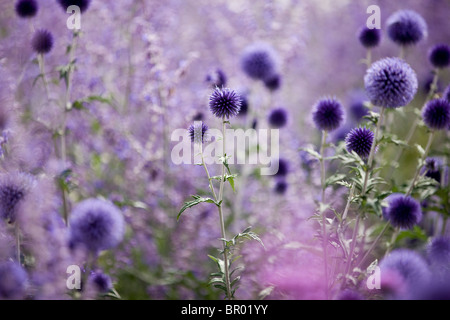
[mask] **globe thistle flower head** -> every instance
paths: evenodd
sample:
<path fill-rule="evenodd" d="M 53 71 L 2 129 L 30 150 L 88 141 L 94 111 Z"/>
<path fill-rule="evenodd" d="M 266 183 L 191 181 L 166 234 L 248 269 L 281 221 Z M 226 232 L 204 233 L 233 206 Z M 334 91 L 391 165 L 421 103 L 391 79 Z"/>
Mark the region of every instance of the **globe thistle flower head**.
<path fill-rule="evenodd" d="M 439 183 L 441 182 L 441 176 L 442 162 L 440 159 L 432 157 L 427 157 L 429 158 L 425 159 L 425 164 L 423 168 L 423 172 L 422 172 L 425 176 L 433 179 Z"/>
<path fill-rule="evenodd" d="M 423 120 L 427 127 L 433 130 L 443 130 L 448 128 L 450 124 L 450 102 L 445 99 L 440 98 L 438 99 L 434 99 L 428 102 L 425 106 L 422 115 Z"/>
<path fill-rule="evenodd" d="M 36 31 L 33 37 L 32 42 L 32 46 L 34 51 L 39 54 L 46 54 L 50 52 L 52 50 L 54 43 L 53 35 L 47 30 L 43 29 Z"/>
<path fill-rule="evenodd" d="M 209 73 L 206 77 L 206 81 L 212 88 L 219 87 L 225 87 L 227 83 L 227 78 L 223 70 L 219 69 L 215 69 L 213 72 Z"/>
<path fill-rule="evenodd" d="M 347 151 L 351 153 L 353 151 L 357 153 L 362 159 L 367 159 L 369 156 L 373 142 L 374 138 L 374 133 L 370 129 L 363 127 L 358 127 L 360 128 L 355 128 L 350 131 L 347 135 L 345 139 Z"/>
<path fill-rule="evenodd" d="M 395 108 L 404 106 L 410 103 L 416 94 L 418 87 L 418 82 L 416 74 L 409 64 L 403 60 L 398 58 L 385 58 L 375 62 L 368 70 L 364 78 L 365 87 L 367 96 L 372 103 L 376 106 L 391 108 Z"/>
<path fill-rule="evenodd" d="M 409 229 L 420 222 L 422 218 L 422 213 L 420 203 L 412 197 L 399 194 L 394 194 L 387 198 L 388 202 L 388 206 L 385 210 L 385 218 L 391 222 L 392 226 L 397 227 L 403 229 Z"/>
<path fill-rule="evenodd" d="M 379 29 L 373 28 L 375 29 L 370 29 L 365 26 L 359 30 L 358 38 L 361 44 L 366 48 L 372 48 L 378 46 L 381 40 L 381 30 Z"/>
<path fill-rule="evenodd" d="M 342 104 L 337 99 L 333 98 L 323 98 L 316 103 L 314 107 L 313 114 L 313 121 L 315 125 L 319 130 L 323 130 L 330 131 L 337 129 L 343 123 L 344 117 L 344 113 Z"/>
<path fill-rule="evenodd" d="M 272 76 L 276 73 L 277 69 L 277 57 L 272 47 L 266 44 L 253 44 L 244 49 L 241 58 L 241 68 L 245 73 L 246 75 L 255 80 L 264 80 Z"/>
<path fill-rule="evenodd" d="M 15 300 L 23 298 L 25 294 L 27 282 L 27 274 L 25 270 L 18 263 L 8 262 L 0 264 L 0 299 L 4 299 Z"/>
<path fill-rule="evenodd" d="M 355 91 L 351 93 L 349 98 L 348 105 L 349 117 L 356 122 L 360 122 L 363 118 L 365 116 L 369 114 L 369 110 L 365 103 L 368 99 L 366 94 L 364 90 L 355 90 Z"/>
<path fill-rule="evenodd" d="M 35 185 L 35 181 L 34 177 L 28 174 L 24 173 L 8 173 L 0 175 L 0 217 L 11 223 L 15 222 L 19 205 L 24 200 L 31 189 Z"/>
<path fill-rule="evenodd" d="M 224 118 L 228 119 L 234 117 L 239 113 L 241 106 L 241 98 L 239 94 L 235 91 L 228 88 L 216 88 L 210 97 L 209 101 L 209 105 L 210 109 L 214 116 L 220 118 Z"/>
<path fill-rule="evenodd" d="M 276 128 L 278 129 L 283 127 L 287 124 L 288 118 L 288 114 L 285 108 L 277 108 L 270 111 L 268 118 L 268 123 L 269 123 L 271 127 Z"/>
<path fill-rule="evenodd" d="M 286 176 L 289 172 L 290 168 L 289 167 L 289 162 L 283 158 L 280 158 L 279 161 L 278 170 L 276 174 L 274 175 L 277 176 L 282 177 Z"/>
<path fill-rule="evenodd" d="M 59 4 L 60 4 L 64 11 L 66 11 L 68 7 L 74 5 L 79 7 L 81 13 L 85 12 L 88 9 L 91 2 L 91 0 L 58 0 Z"/>
<path fill-rule="evenodd" d="M 208 126 L 201 121 L 195 121 L 188 129 L 189 135 L 191 139 L 192 142 L 201 144 L 202 143 L 207 140 L 207 134 Z"/>
<path fill-rule="evenodd" d="M 281 81 L 282 83 L 281 76 L 281 75 L 277 73 L 274 74 L 264 79 L 264 83 L 265 87 L 271 91 L 275 91 L 279 89 L 281 86 Z"/>
<path fill-rule="evenodd" d="M 124 219 L 120 210 L 112 203 L 105 200 L 91 198 L 82 201 L 74 208 L 71 214 L 69 222 L 70 227 L 69 234 L 69 243 L 72 248 L 80 246 L 92 252 L 96 253 L 102 250 L 112 249 L 122 241 L 124 234 Z"/>
<path fill-rule="evenodd" d="M 241 101 L 241 105 L 240 110 L 238 114 L 238 116 L 244 116 L 248 113 L 248 109 L 249 105 L 247 95 L 245 94 L 240 94 Z"/>
<path fill-rule="evenodd" d="M 288 186 L 287 182 L 283 179 L 280 179 L 275 182 L 274 191 L 276 194 L 280 194 L 281 195 L 286 193 Z"/>
<path fill-rule="evenodd" d="M 450 46 L 449 46 L 445 44 L 438 44 L 431 48 L 428 54 L 428 58 L 431 64 L 436 68 L 445 68 L 449 66 L 450 64 Z"/>
<path fill-rule="evenodd" d="M 90 279 L 91 283 L 95 286 L 96 290 L 100 293 L 106 293 L 112 289 L 113 287 L 111 279 L 108 275 L 100 271 L 96 271 L 91 274 Z"/>
<path fill-rule="evenodd" d="M 404 46 L 409 46 L 417 44 L 418 42 L 427 37 L 427 25 L 423 17 L 414 11 L 410 10 L 399 10 L 390 16 L 387 21 L 387 32 L 388 36 L 391 40 L 399 45 Z"/>
<path fill-rule="evenodd" d="M 31 18 L 33 17 L 37 14 L 38 10 L 38 4 L 36 0 L 20 0 L 16 2 L 16 4 L 15 9 L 18 16 L 22 18 Z"/>
<path fill-rule="evenodd" d="M 429 268 L 424 258 L 413 250 L 405 249 L 397 249 L 393 251 L 380 262 L 379 266 L 381 270 L 381 277 L 382 281 L 385 274 L 395 274 L 399 276 L 406 287 L 410 289 L 424 284 L 430 279 L 431 275 Z M 405 290 L 405 293 L 412 291 L 410 290 Z"/>

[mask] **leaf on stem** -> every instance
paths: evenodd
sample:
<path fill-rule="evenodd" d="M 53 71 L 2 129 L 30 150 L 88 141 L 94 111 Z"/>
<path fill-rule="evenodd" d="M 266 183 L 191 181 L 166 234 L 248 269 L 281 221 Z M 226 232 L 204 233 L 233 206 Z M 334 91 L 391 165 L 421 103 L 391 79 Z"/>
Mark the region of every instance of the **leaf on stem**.
<path fill-rule="evenodd" d="M 205 198 L 197 195 L 193 195 L 194 200 L 189 201 L 185 202 L 183 206 L 180 210 L 177 216 L 177 221 L 178 221 L 182 213 L 187 209 L 204 202 L 208 203 L 212 203 L 217 205 L 218 206 L 221 204 L 216 203 L 213 199 L 209 198 Z"/>

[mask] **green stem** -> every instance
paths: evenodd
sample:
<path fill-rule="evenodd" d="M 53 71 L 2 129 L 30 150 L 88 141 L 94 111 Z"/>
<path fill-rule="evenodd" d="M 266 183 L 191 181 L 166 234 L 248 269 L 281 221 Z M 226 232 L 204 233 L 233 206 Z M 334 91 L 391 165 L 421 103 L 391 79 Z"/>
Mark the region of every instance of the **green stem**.
<path fill-rule="evenodd" d="M 411 195 L 412 191 L 413 191 L 416 181 L 424 164 L 425 159 L 427 156 L 429 152 L 429 150 L 432 144 L 434 136 L 434 131 L 431 131 L 429 135 L 427 144 L 425 150 L 420 159 L 419 165 L 417 166 L 415 174 L 410 186 L 406 195 L 407 196 Z"/>
<path fill-rule="evenodd" d="M 48 84 L 45 73 L 45 67 L 44 58 L 43 54 L 38 54 L 37 58 L 41 77 L 42 77 L 43 82 L 46 94 L 47 100 L 49 99 L 49 93 Z"/>
<path fill-rule="evenodd" d="M 322 139 L 320 151 L 320 162 L 321 184 L 321 202 L 325 204 L 325 175 L 324 154 L 326 142 L 327 135 L 327 131 L 323 129 L 322 134 Z M 326 209 L 322 213 L 322 235 L 323 239 L 322 241 L 324 260 L 325 284 L 326 282 L 328 288 L 328 271 L 327 246 L 328 240 L 326 222 Z M 327 293 L 328 296 L 328 289 Z"/>

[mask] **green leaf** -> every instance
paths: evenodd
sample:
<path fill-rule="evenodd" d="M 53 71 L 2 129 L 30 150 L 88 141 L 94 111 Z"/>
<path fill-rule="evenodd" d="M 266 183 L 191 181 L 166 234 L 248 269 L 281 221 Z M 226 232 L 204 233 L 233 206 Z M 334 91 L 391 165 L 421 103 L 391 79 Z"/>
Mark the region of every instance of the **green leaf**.
<path fill-rule="evenodd" d="M 339 181 L 343 180 L 343 179 L 348 176 L 345 174 L 337 174 L 330 176 L 325 182 L 325 187 L 327 187 L 331 185 L 335 184 Z"/>
<path fill-rule="evenodd" d="M 322 156 L 316 151 L 311 148 L 305 148 L 301 147 L 303 148 L 299 148 L 299 150 L 304 151 L 308 153 L 319 160 L 323 159 L 322 158 Z"/>
<path fill-rule="evenodd" d="M 197 195 L 193 195 L 195 196 L 191 196 L 195 199 L 184 203 L 183 207 L 182 207 L 177 216 L 177 221 L 178 221 L 182 213 L 187 209 L 204 202 L 216 204 L 217 206 L 217 204 L 213 199 L 207 198 L 202 197 Z"/>

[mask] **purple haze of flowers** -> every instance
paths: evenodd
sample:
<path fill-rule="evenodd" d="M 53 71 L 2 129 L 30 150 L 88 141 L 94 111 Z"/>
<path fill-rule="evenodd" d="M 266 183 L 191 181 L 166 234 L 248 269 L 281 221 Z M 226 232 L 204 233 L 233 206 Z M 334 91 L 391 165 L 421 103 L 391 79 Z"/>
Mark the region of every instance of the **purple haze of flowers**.
<path fill-rule="evenodd" d="M 323 98 L 316 103 L 313 109 L 313 120 L 315 125 L 319 130 L 323 130 L 330 131 L 337 129 L 343 123 L 344 119 L 344 113 L 342 104 L 337 99 L 333 98 Z"/>
<path fill-rule="evenodd" d="M 19 264 L 11 262 L 7 262 L 0 264 L 0 299 L 20 299 L 24 297 L 26 289 L 27 281 L 27 273 Z"/>
<path fill-rule="evenodd" d="M 409 64 L 403 60 L 398 58 L 385 58 L 375 62 L 368 70 L 364 78 L 366 92 L 370 101 L 376 106 L 391 108 L 395 108 L 404 106 L 410 103 L 416 94 L 418 87 L 418 82 L 416 74 Z"/>
<path fill-rule="evenodd" d="M 49 53 L 52 49 L 54 44 L 53 35 L 47 30 L 42 29 L 37 31 L 36 32 L 33 37 L 32 42 L 32 46 L 35 52 L 39 54 L 45 54 Z"/>
<path fill-rule="evenodd" d="M 234 117 L 239 113 L 241 106 L 241 99 L 239 94 L 235 91 L 228 88 L 216 88 L 210 97 L 209 102 L 210 109 L 214 116 L 220 118 L 224 118 L 228 119 Z"/>
<path fill-rule="evenodd" d="M 345 139 L 346 147 L 349 152 L 355 151 L 363 160 L 369 157 L 370 152 L 374 137 L 374 133 L 369 129 L 364 127 L 355 128 L 350 131 L 347 135 Z"/>
<path fill-rule="evenodd" d="M 257 80 L 264 80 L 272 76 L 276 73 L 277 69 L 277 60 L 276 55 L 272 47 L 268 45 L 264 44 L 255 44 L 247 47 L 242 54 L 241 59 L 241 69 L 251 78 Z"/>
<path fill-rule="evenodd" d="M 431 64 L 436 68 L 445 68 L 449 66 L 450 64 L 450 48 L 448 45 L 444 44 L 438 44 L 431 48 L 428 54 L 428 58 Z"/>
<path fill-rule="evenodd" d="M 120 210 L 112 203 L 105 200 L 91 198 L 81 201 L 72 211 L 69 222 L 70 228 L 70 245 L 73 247 L 81 246 L 92 252 L 96 252 L 113 248 L 119 244 L 122 240 L 124 235 L 124 218 Z"/>
<path fill-rule="evenodd" d="M 389 220 L 393 227 L 397 227 L 403 229 L 409 229 L 421 221 L 422 217 L 422 213 L 420 203 L 410 196 L 406 196 L 401 194 L 393 194 L 387 198 L 388 203 L 388 207 L 384 211 L 384 215 L 387 220 Z"/>
<path fill-rule="evenodd" d="M 387 32 L 388 36 L 391 40 L 399 45 L 406 46 L 413 45 L 417 43 L 423 39 L 427 37 L 427 25 L 423 17 L 414 11 L 410 10 L 399 10 L 390 16 L 387 21 Z"/>
<path fill-rule="evenodd" d="M 375 29 L 370 29 L 365 26 L 359 31 L 358 38 L 361 44 L 366 48 L 372 48 L 378 46 L 381 40 L 381 30 L 379 29 L 373 28 Z"/>
<path fill-rule="evenodd" d="M 414 251 L 407 249 L 397 249 L 392 252 L 380 262 L 381 276 L 382 284 L 383 282 L 383 275 L 393 273 L 399 276 L 405 286 L 410 289 L 416 286 L 423 285 L 429 281 L 431 274 L 428 266 L 424 258 Z M 407 294 L 410 290 L 406 290 Z"/>
<path fill-rule="evenodd" d="M 428 102 L 425 106 L 422 115 L 424 121 L 427 127 L 433 130 L 440 130 L 447 129 L 450 124 L 450 103 L 448 100 L 440 98 L 441 99 L 434 99 Z"/>
<path fill-rule="evenodd" d="M 91 0 L 58 0 L 59 3 L 64 10 L 67 10 L 68 7 L 74 5 L 79 7 L 80 8 L 80 12 L 82 13 L 87 10 L 91 2 Z"/>
<path fill-rule="evenodd" d="M 442 237 L 437 237 L 433 239 L 427 248 L 427 257 L 429 262 L 431 266 L 440 271 L 450 272 L 450 237 L 446 236 L 440 236 Z"/>
<path fill-rule="evenodd" d="M 15 9 L 18 16 L 24 18 L 29 18 L 33 17 L 37 14 L 39 6 L 36 0 L 19 0 L 16 4 Z"/>

